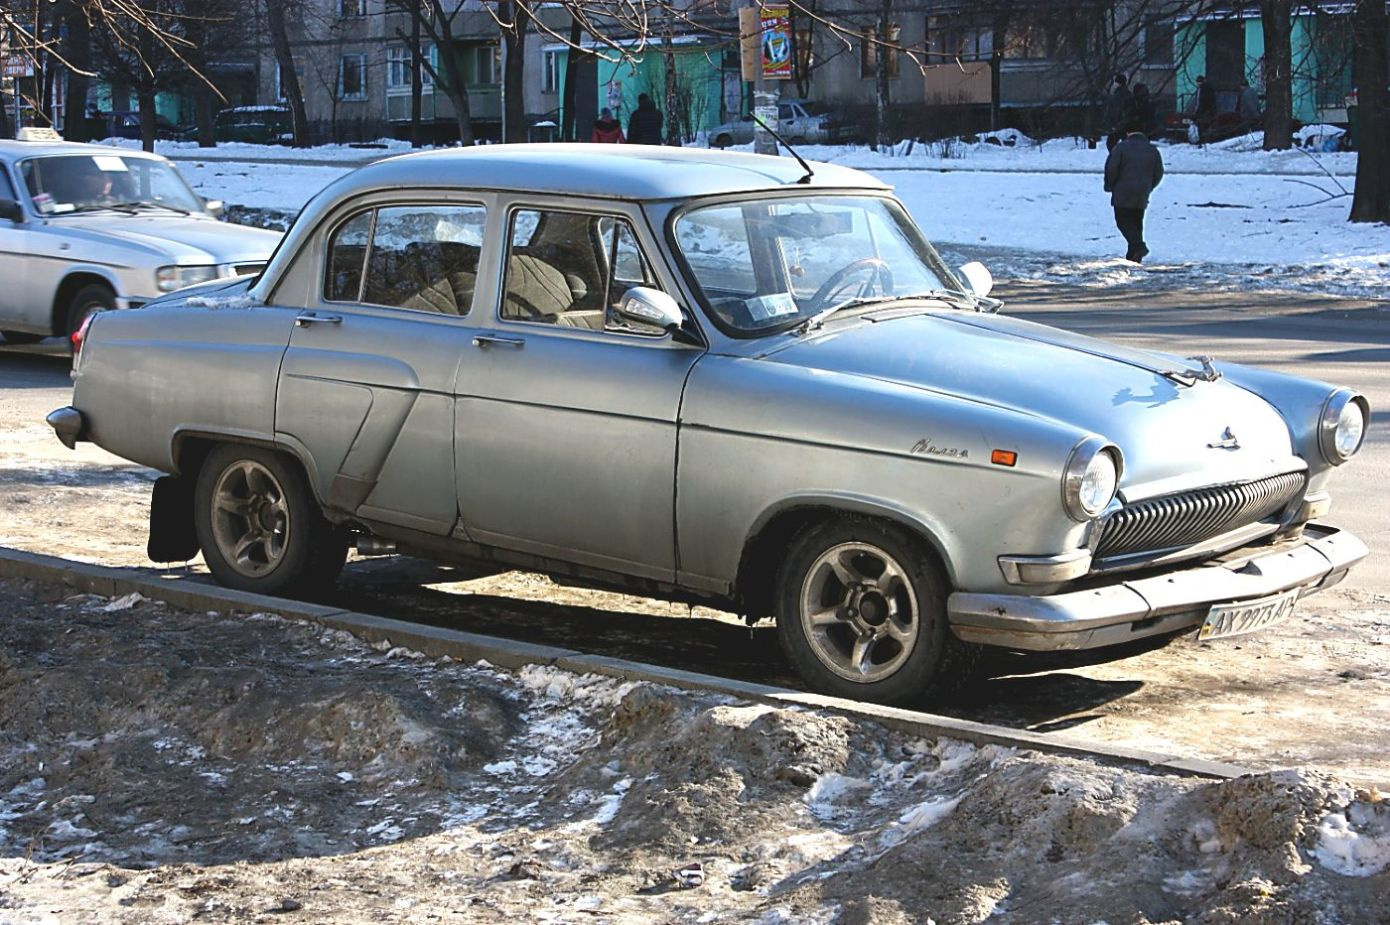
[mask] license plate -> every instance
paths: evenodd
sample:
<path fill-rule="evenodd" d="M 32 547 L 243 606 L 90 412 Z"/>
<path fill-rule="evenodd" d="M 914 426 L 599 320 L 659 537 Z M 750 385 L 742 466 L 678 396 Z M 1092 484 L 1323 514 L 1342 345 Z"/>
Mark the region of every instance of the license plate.
<path fill-rule="evenodd" d="M 1198 633 L 1199 641 L 1245 634 L 1282 621 L 1291 614 L 1299 596 L 1299 589 L 1294 589 L 1274 596 L 1253 601 L 1212 606 Z"/>

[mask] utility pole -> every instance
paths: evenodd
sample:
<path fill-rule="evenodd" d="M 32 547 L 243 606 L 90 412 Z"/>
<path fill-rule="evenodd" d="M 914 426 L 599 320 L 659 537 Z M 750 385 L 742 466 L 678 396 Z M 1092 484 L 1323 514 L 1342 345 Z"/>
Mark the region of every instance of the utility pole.
<path fill-rule="evenodd" d="M 772 91 L 764 74 L 763 59 L 763 39 L 760 0 L 744 0 L 744 6 L 740 10 L 741 63 L 745 79 L 751 79 L 753 86 L 752 112 L 757 118 L 754 123 L 754 149 L 756 153 L 776 155 L 777 151 L 776 141 L 762 124 L 775 125 L 777 120 L 777 94 Z"/>

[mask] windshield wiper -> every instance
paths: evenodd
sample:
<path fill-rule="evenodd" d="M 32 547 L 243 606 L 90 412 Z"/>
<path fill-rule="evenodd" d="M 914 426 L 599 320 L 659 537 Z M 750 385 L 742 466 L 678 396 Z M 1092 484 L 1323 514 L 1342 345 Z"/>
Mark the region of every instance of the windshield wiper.
<path fill-rule="evenodd" d="M 992 313 L 998 311 L 1003 305 L 1002 300 L 961 291 L 944 289 L 935 289 L 896 297 L 903 300 L 920 299 L 934 299 L 946 302 L 952 306 L 962 308 Z"/>
<path fill-rule="evenodd" d="M 190 211 L 163 203 L 154 201 L 131 201 L 112 204 L 109 208 L 137 210 L 143 208 L 156 208 L 171 211 L 186 216 L 190 214 Z"/>
<path fill-rule="evenodd" d="M 811 316 L 792 329 L 792 334 L 803 335 L 813 330 L 823 327 L 826 320 L 832 315 L 845 309 L 861 307 L 867 305 L 896 301 L 902 297 L 887 295 L 861 296 L 841 302 L 822 310 Z"/>
<path fill-rule="evenodd" d="M 122 203 L 112 203 L 110 204 L 87 204 L 75 206 L 70 210 L 65 213 L 53 213 L 56 214 L 70 214 L 100 211 L 115 211 L 130 215 L 136 214 L 136 210 L 128 204 Z"/>

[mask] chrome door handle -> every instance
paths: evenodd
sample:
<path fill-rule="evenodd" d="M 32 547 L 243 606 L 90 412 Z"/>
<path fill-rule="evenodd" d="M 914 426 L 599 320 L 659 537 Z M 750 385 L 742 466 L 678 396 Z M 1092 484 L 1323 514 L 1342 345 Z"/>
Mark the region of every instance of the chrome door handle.
<path fill-rule="evenodd" d="M 524 338 L 508 336 L 480 334 L 473 337 L 472 342 L 474 346 L 485 348 L 492 346 L 498 346 L 519 349 L 524 348 Z"/>
<path fill-rule="evenodd" d="M 315 313 L 305 313 L 297 316 L 295 320 L 295 325 L 299 327 L 305 327 L 314 324 L 341 324 L 343 320 L 342 316 L 334 315 L 323 315 Z"/>

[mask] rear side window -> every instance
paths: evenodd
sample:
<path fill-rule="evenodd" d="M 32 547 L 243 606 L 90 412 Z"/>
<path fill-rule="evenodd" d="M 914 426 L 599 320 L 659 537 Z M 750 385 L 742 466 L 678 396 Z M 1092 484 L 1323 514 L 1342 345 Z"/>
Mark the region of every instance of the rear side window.
<path fill-rule="evenodd" d="M 356 302 L 444 314 L 465 315 L 471 310 L 486 212 L 482 206 L 421 204 L 383 207 L 358 213 L 337 228 L 330 239 L 324 294 L 325 301 Z"/>

